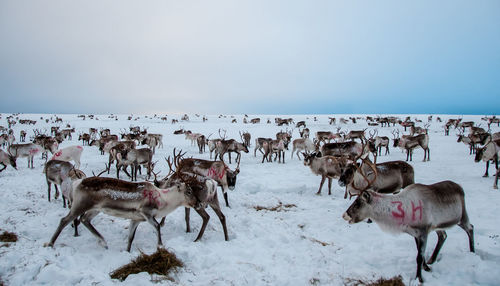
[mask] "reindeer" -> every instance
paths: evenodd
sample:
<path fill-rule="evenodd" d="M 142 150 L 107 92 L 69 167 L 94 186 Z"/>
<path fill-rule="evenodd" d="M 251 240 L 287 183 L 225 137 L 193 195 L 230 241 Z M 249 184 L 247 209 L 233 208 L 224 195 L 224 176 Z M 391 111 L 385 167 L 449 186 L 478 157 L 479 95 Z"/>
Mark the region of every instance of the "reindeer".
<path fill-rule="evenodd" d="M 338 181 L 339 185 L 342 187 L 346 187 L 344 198 L 347 198 L 348 193 L 352 196 L 361 194 L 360 193 L 370 188 L 372 190 L 379 193 L 397 193 L 401 189 L 409 185 L 414 183 L 414 170 L 412 166 L 405 162 L 401 161 L 391 161 L 382 163 L 374 164 L 367 158 L 361 157 L 362 162 L 360 166 L 357 165 L 356 161 L 350 161 L 344 169 Z"/>
<path fill-rule="evenodd" d="M 286 150 L 288 150 L 288 146 L 291 141 L 293 130 L 290 131 L 286 130 L 285 132 L 281 131 L 277 133 L 276 134 L 276 140 L 283 140 L 284 146 Z"/>
<path fill-rule="evenodd" d="M 331 125 L 335 125 L 336 123 L 336 118 L 333 117 L 329 117 L 329 124 Z"/>
<path fill-rule="evenodd" d="M 255 140 L 254 157 L 256 157 L 256 153 L 258 149 L 262 154 L 265 154 L 265 152 L 263 152 L 264 146 L 268 142 L 274 140 L 271 138 L 266 138 L 260 137 L 256 139 Z"/>
<path fill-rule="evenodd" d="M 124 168 L 124 172 L 130 177 L 132 181 L 137 181 L 137 172 L 140 166 L 141 165 L 145 165 L 147 169 L 147 178 L 149 179 L 153 167 L 152 162 L 152 158 L 153 154 L 151 149 L 146 148 L 142 148 L 140 149 L 136 149 L 124 150 L 116 155 L 117 162 L 116 166 L 117 172 L 117 179 L 119 179 L 119 172 L 122 166 Z M 131 166 L 131 174 L 128 173 L 126 169 L 127 166 Z"/>
<path fill-rule="evenodd" d="M 209 149 L 210 155 L 210 159 L 212 159 L 212 152 L 216 153 L 215 154 L 215 159 L 216 159 L 218 155 L 217 151 L 217 147 L 219 142 L 223 140 L 221 139 L 209 139 L 207 142 L 208 147 Z M 210 136 L 207 138 L 208 139 Z"/>
<path fill-rule="evenodd" d="M 153 154 L 155 154 L 155 150 L 156 148 L 159 144 L 157 137 L 153 136 L 146 136 L 141 142 L 142 145 L 148 145 L 148 147 L 152 150 Z"/>
<path fill-rule="evenodd" d="M 110 173 L 110 168 L 112 163 L 114 163 L 117 158 L 117 154 L 126 151 L 137 148 L 136 147 L 136 145 L 135 141 L 129 141 L 117 141 L 114 145 L 113 143 L 114 146 L 110 148 L 109 153 L 108 165 L 106 167 L 108 174 Z"/>
<path fill-rule="evenodd" d="M 70 161 L 74 161 L 76 169 L 80 169 L 80 161 L 81 155 L 83 151 L 83 147 L 79 146 L 69 146 L 55 152 L 51 160 Z"/>
<path fill-rule="evenodd" d="M 470 151 L 469 155 L 473 154 L 474 151 L 475 153 L 475 147 L 473 143 L 472 142 L 471 138 L 467 136 L 464 136 L 462 132 L 458 134 L 457 135 L 457 142 L 462 142 L 466 145 L 469 146 Z"/>
<path fill-rule="evenodd" d="M 241 131 L 240 132 L 239 131 L 240 137 L 242 141 L 247 148 L 250 147 L 251 134 L 248 132 L 241 133 Z"/>
<path fill-rule="evenodd" d="M 79 135 L 79 140 L 78 138 L 79 142 L 81 139 L 83 147 L 84 146 L 87 145 L 87 146 L 90 145 L 91 135 L 87 133 L 84 133 Z"/>
<path fill-rule="evenodd" d="M 0 134 L 0 143 L 1 147 L 5 147 L 7 144 L 8 135 L 6 134 Z"/>
<path fill-rule="evenodd" d="M 56 126 L 52 126 L 51 129 L 51 135 L 54 136 L 58 133 L 59 133 L 59 128 L 61 127 Z"/>
<path fill-rule="evenodd" d="M 229 163 L 231 163 L 231 152 L 233 152 L 237 153 L 236 162 L 240 163 L 241 157 L 241 152 L 243 152 L 248 153 L 249 151 L 247 147 L 246 147 L 244 143 L 237 142 L 237 141 L 233 139 L 228 139 L 230 140 L 222 140 L 218 142 L 216 146 L 217 152 L 215 159 L 217 158 L 217 154 L 218 154 L 221 161 L 223 161 L 224 154 L 228 153 L 229 159 Z"/>
<path fill-rule="evenodd" d="M 344 140 L 350 140 L 354 141 L 354 139 L 361 139 L 359 140 L 363 143 L 365 139 L 366 141 L 365 134 L 366 129 L 362 130 L 352 130 L 347 133 L 344 138 Z"/>
<path fill-rule="evenodd" d="M 20 133 L 20 142 L 25 142 L 26 140 L 26 136 L 27 134 L 25 130 L 21 130 Z"/>
<path fill-rule="evenodd" d="M 28 168 L 34 168 L 33 164 L 33 160 L 34 156 L 43 150 L 42 146 L 32 143 L 25 143 L 23 144 L 13 144 L 8 147 L 8 153 L 15 157 L 16 159 L 20 157 L 27 157 L 28 159 Z"/>
<path fill-rule="evenodd" d="M 92 140 L 95 140 L 97 138 L 97 134 L 98 130 L 95 128 L 89 128 L 89 133 L 91 137 Z"/>
<path fill-rule="evenodd" d="M 255 124 L 261 123 L 260 122 L 260 118 L 254 118 L 250 120 L 250 123 Z"/>
<path fill-rule="evenodd" d="M 496 123 L 498 128 L 499 126 L 500 128 L 500 118 L 492 117 L 493 118 L 489 118 L 488 121 L 488 128 L 490 128 L 491 124 L 492 124 Z"/>
<path fill-rule="evenodd" d="M 283 163 L 285 163 L 285 148 L 286 150 L 285 144 L 283 139 L 278 139 L 280 140 L 271 140 L 264 143 L 264 149 L 265 151 L 263 157 L 262 164 L 267 156 L 269 162 L 273 161 L 272 160 L 272 154 L 276 154 L 274 161 L 278 158 L 279 158 L 279 163 L 281 163 L 281 159 L 283 158 Z"/>
<path fill-rule="evenodd" d="M 167 160 L 170 169 L 169 173 L 166 177 L 166 179 L 160 182 L 155 179 L 155 185 L 161 188 L 165 188 L 174 184 L 186 181 L 196 181 L 200 183 L 192 185 L 192 190 L 194 195 L 200 203 L 201 207 L 194 210 L 202 217 L 203 223 L 195 242 L 200 240 L 202 238 L 210 217 L 205 209 L 208 205 L 211 207 L 219 218 L 223 228 L 225 240 L 228 241 L 228 236 L 225 217 L 221 210 L 217 194 L 217 183 L 215 180 L 202 176 L 191 173 L 181 172 L 173 172 L 172 167 L 172 163 L 169 156 Z M 186 232 L 191 232 L 190 225 L 190 208 L 185 207 L 185 212 Z M 163 225 L 165 218 L 163 218 L 159 225 Z"/>
<path fill-rule="evenodd" d="M 3 167 L 4 168 L 0 169 L 0 172 L 4 171 L 7 167 L 7 165 L 11 165 L 13 168 L 17 170 L 16 157 L 11 155 L 0 149 L 0 163 Z"/>
<path fill-rule="evenodd" d="M 386 155 L 390 154 L 389 150 L 389 146 L 390 140 L 387 136 L 376 136 L 374 140 L 372 142 L 374 145 L 377 151 L 379 156 L 381 155 L 382 147 L 385 147 L 385 155 Z"/>
<path fill-rule="evenodd" d="M 291 159 L 293 159 L 294 152 L 295 153 L 296 153 L 297 158 L 300 160 L 299 152 L 304 151 L 307 153 L 316 151 L 316 147 L 312 141 L 308 138 L 299 138 L 301 139 L 297 139 L 293 140 L 292 144 L 293 148 L 291 154 Z"/>
<path fill-rule="evenodd" d="M 59 145 L 56 139 L 52 137 L 44 135 L 38 135 L 34 138 L 33 143 L 39 145 L 43 147 L 42 160 L 43 158 L 47 159 L 48 157 L 48 151 L 49 153 L 54 154 L 58 148 Z"/>
<path fill-rule="evenodd" d="M 310 132 L 309 128 L 303 128 L 301 131 L 299 128 L 299 133 L 301 138 L 309 138 L 310 134 Z"/>
<path fill-rule="evenodd" d="M 109 137 L 105 137 L 98 139 L 100 140 L 93 140 L 90 142 L 90 146 L 97 146 L 99 149 L 101 153 L 101 155 L 104 155 L 105 151 L 105 147 L 106 145 L 112 147 L 110 144 L 106 144 L 110 142 L 114 142 L 118 141 L 115 137 L 107 136 Z M 108 151 L 110 150 L 108 149 L 107 149 Z"/>
<path fill-rule="evenodd" d="M 70 128 L 72 129 L 64 129 L 60 131 L 62 132 L 60 132 L 62 135 L 64 139 L 70 138 L 68 139 L 71 140 L 72 140 L 72 133 L 75 132 L 75 128 Z"/>
<path fill-rule="evenodd" d="M 201 154 L 203 154 L 203 153 L 206 149 L 207 141 L 206 137 L 204 135 L 200 135 L 197 139 L 197 143 L 200 155 Z"/>
<path fill-rule="evenodd" d="M 304 162 L 304 166 L 309 166 L 312 172 L 316 175 L 321 175 L 322 177 L 318 192 L 317 191 L 316 195 L 321 195 L 321 190 L 326 178 L 328 178 L 328 187 L 329 191 L 328 194 L 331 195 L 331 186 L 333 178 L 339 178 L 342 173 L 343 168 L 347 165 L 347 157 L 343 156 L 321 156 L 321 154 L 316 152 L 309 154 L 303 152 Z"/>
<path fill-rule="evenodd" d="M 191 189 L 186 183 L 180 183 L 166 189 L 161 189 L 148 182 L 134 183 L 111 178 L 91 177 L 75 181 L 73 184 L 72 197 L 72 206 L 68 214 L 62 218 L 59 225 L 49 243 L 43 245 L 53 247 L 56 240 L 62 230 L 72 221 L 80 217 L 81 222 L 98 238 L 100 244 L 107 249 L 107 245 L 103 237 L 92 225 L 91 221 L 99 212 L 103 212 L 113 216 L 129 219 L 131 219 L 128 240 L 127 251 L 130 252 L 132 242 L 134 238 L 137 227 L 141 221 L 147 221 L 155 228 L 157 235 L 157 243 L 158 247 L 162 247 L 162 242 L 160 228 L 160 224 L 156 221 L 155 217 L 164 217 L 176 209 L 181 206 L 193 207 L 198 210 L 201 206 Z"/>
<path fill-rule="evenodd" d="M 481 161 L 481 160 L 485 162 L 486 162 L 486 169 L 485 173 L 482 177 L 488 177 L 488 173 L 489 165 L 490 161 L 494 161 L 496 166 L 497 171 L 498 169 L 498 160 L 500 153 L 500 140 L 491 140 L 481 148 L 477 148 L 475 158 L 475 162 L 477 163 Z"/>
<path fill-rule="evenodd" d="M 67 161 L 55 160 L 49 160 L 45 165 L 43 172 L 45 174 L 46 180 L 48 187 L 48 201 L 51 202 L 51 184 L 55 184 L 54 185 L 56 192 L 54 198 L 58 200 L 59 194 L 59 190 L 57 185 L 61 186 L 63 195 L 63 207 L 66 208 L 66 200 L 70 201 L 69 199 L 70 195 L 69 193 L 71 189 L 71 182 L 78 179 L 82 179 L 86 177 L 85 173 L 75 168 L 71 163 Z"/>
<path fill-rule="evenodd" d="M 444 229 L 457 225 L 464 229 L 469 239 L 469 248 L 471 252 L 475 251 L 474 247 L 473 226 L 469 221 L 465 206 L 464 191 L 459 185 L 451 181 L 444 181 L 432 185 L 412 184 L 403 189 L 399 194 L 391 195 L 381 194 L 368 190 L 362 193 L 351 205 L 343 215 L 343 219 L 352 224 L 360 222 L 367 218 L 371 218 L 385 231 L 396 233 L 404 232 L 414 237 L 417 247 L 417 265 L 416 278 L 423 283 L 421 271 L 422 267 L 426 271 L 430 271 L 428 264 L 434 263 L 447 236 Z M 438 238 L 437 244 L 429 260 L 425 260 L 424 256 L 428 234 L 432 231 L 436 231 Z"/>
<path fill-rule="evenodd" d="M 295 127 L 298 128 L 302 127 L 305 128 L 306 126 L 306 125 L 305 121 L 299 121 L 297 122 Z"/>
<path fill-rule="evenodd" d="M 349 157 L 353 159 L 362 155 L 370 152 L 372 153 L 376 151 L 373 143 L 369 142 L 366 144 L 359 143 L 352 141 L 346 142 L 330 143 L 326 143 L 320 147 L 320 151 L 323 156 L 327 155 L 330 156 L 345 156 Z"/>
<path fill-rule="evenodd" d="M 185 138 L 186 140 L 190 140 L 191 144 L 191 146 L 194 146 L 196 141 L 198 137 L 202 135 L 203 134 L 197 133 L 193 133 L 190 131 L 186 131 L 185 134 Z"/>
<path fill-rule="evenodd" d="M 413 136 L 416 134 L 427 134 L 428 128 L 430 125 L 431 124 L 426 124 L 425 123 L 424 128 L 420 127 L 410 126 L 410 135 Z"/>
<path fill-rule="evenodd" d="M 412 161 L 412 154 L 414 149 L 420 147 L 424 150 L 424 157 L 423 161 L 430 161 L 430 150 L 428 145 L 429 143 L 429 138 L 428 134 L 419 134 L 421 135 L 413 136 L 404 137 L 394 139 L 394 147 L 399 147 L 406 150 L 407 156 L 406 161 Z"/>
<path fill-rule="evenodd" d="M 235 188 L 237 176 L 240 172 L 239 163 L 233 172 L 223 161 L 211 161 L 194 158 L 182 158 L 184 154 L 182 154 L 180 150 L 177 155 L 174 148 L 174 162 L 175 162 L 177 171 L 185 173 L 190 173 L 209 178 L 215 180 L 222 189 L 223 194 L 227 208 L 229 207 L 227 191 L 236 189 Z M 169 162 L 168 158 L 166 162 Z"/>

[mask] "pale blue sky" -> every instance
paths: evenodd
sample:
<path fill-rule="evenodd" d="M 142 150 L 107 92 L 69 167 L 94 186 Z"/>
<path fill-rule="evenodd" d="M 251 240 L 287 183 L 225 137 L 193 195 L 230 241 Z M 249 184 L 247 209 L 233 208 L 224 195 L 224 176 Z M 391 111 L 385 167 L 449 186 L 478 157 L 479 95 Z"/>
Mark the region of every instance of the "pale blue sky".
<path fill-rule="evenodd" d="M 95 113 L 194 112 L 210 114 L 231 113 L 415 113 L 499 114 L 500 100 L 500 1 L 352 1 L 254 1 L 14 1 L 0 0 L 0 112 Z"/>

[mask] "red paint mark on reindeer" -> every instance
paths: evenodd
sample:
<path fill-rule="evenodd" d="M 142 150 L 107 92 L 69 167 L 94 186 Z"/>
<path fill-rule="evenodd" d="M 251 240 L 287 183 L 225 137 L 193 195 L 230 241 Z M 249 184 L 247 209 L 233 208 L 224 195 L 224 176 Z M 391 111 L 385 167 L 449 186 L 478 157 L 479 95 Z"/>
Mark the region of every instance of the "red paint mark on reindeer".
<path fill-rule="evenodd" d="M 405 217 L 405 212 L 402 206 L 404 204 L 400 201 L 394 201 L 390 202 L 393 204 L 397 204 L 397 208 L 398 212 L 393 211 L 392 214 L 393 217 L 397 219 L 399 219 L 403 221 Z"/>
<path fill-rule="evenodd" d="M 60 157 L 62 155 L 62 151 L 61 150 L 57 152 L 56 152 L 53 157 L 53 158 Z"/>
<path fill-rule="evenodd" d="M 149 203 L 158 206 L 161 204 L 159 198 L 160 197 L 159 193 L 154 190 L 149 190 L 145 189 L 144 191 L 143 189 L 143 197 L 147 199 L 148 199 Z"/>
<path fill-rule="evenodd" d="M 29 153 L 31 154 L 29 155 L 33 155 L 39 152 L 39 149 L 37 148 L 33 148 L 35 149 L 30 149 Z"/>
<path fill-rule="evenodd" d="M 217 168 L 213 167 L 211 167 L 208 171 L 207 176 L 214 179 L 219 178 L 217 179 L 222 179 L 224 177 L 225 173 L 225 169 L 223 169 L 219 172 Z"/>
<path fill-rule="evenodd" d="M 83 150 L 83 147 L 81 146 L 76 146 L 78 149 Z"/>
<path fill-rule="evenodd" d="M 412 221 L 413 221 L 417 220 L 416 213 L 419 212 L 419 215 L 418 220 L 422 220 L 422 214 L 423 216 L 422 209 L 423 211 L 422 201 L 419 200 L 418 206 L 415 206 L 414 202 L 411 202 L 412 206 Z"/>

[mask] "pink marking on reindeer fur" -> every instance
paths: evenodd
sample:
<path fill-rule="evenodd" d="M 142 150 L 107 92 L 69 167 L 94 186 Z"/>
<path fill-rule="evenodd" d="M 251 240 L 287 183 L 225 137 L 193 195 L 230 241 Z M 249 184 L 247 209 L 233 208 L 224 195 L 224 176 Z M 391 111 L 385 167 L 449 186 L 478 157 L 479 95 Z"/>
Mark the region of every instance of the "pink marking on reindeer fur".
<path fill-rule="evenodd" d="M 159 199 L 160 195 L 159 193 L 154 191 L 155 190 L 149 190 L 145 189 L 143 192 L 143 197 L 148 199 L 149 203 L 153 204 L 159 207 L 161 207 L 161 203 Z"/>
<path fill-rule="evenodd" d="M 399 220 L 403 221 L 405 217 L 405 212 L 403 208 L 402 207 L 403 203 L 400 201 L 393 201 L 390 203 L 395 204 L 397 204 L 397 210 L 400 212 L 392 212 L 392 216 L 397 219 L 401 219 Z"/>
<path fill-rule="evenodd" d="M 423 208 L 422 205 L 422 201 L 419 200 L 419 203 L 417 207 L 415 207 L 415 205 L 413 201 L 411 202 L 412 206 L 412 221 L 415 221 L 416 219 L 416 212 L 419 211 L 419 216 L 418 220 L 422 220 L 422 212 Z"/>
<path fill-rule="evenodd" d="M 208 171 L 207 176 L 214 179 L 216 178 L 221 179 L 224 177 L 225 173 L 225 169 L 224 169 L 219 173 L 215 167 L 211 167 Z"/>

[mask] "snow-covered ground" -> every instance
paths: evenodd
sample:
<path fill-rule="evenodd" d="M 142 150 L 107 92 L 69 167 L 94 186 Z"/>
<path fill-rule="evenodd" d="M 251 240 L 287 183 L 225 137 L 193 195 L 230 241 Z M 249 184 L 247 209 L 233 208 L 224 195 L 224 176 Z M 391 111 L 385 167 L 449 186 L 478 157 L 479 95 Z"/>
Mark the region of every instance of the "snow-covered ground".
<path fill-rule="evenodd" d="M 192 233 L 185 233 L 184 212 L 182 207 L 169 215 L 162 231 L 163 244 L 171 250 L 186 264 L 175 276 L 175 282 L 165 281 L 169 285 L 343 285 L 349 278 L 367 280 L 402 275 L 406 285 L 414 278 L 416 267 L 416 246 L 413 238 L 406 234 L 395 236 L 382 232 L 376 224 L 361 223 L 350 225 L 342 219 L 342 214 L 353 201 L 343 199 L 344 190 L 334 181 L 332 195 L 328 196 L 326 183 L 321 196 L 314 195 L 321 181 L 302 162 L 286 153 L 286 164 L 260 163 L 261 156 L 253 157 L 254 138 L 271 137 L 284 128 L 265 123 L 268 117 L 274 123 L 274 115 L 249 115 L 263 119 L 260 124 L 242 124 L 243 115 L 236 115 L 237 123 L 231 123 L 231 117 L 210 116 L 204 124 L 199 117 L 191 116 L 191 121 L 172 125 L 170 120 L 181 116 L 169 116 L 167 122 L 151 117 L 128 122 L 126 115 L 118 116 L 119 120 L 109 119 L 107 115 L 98 115 L 99 120 L 82 120 L 75 115 L 62 115 L 65 124 L 69 123 L 77 129 L 72 141 L 64 141 L 60 147 L 80 144 L 77 134 L 91 127 L 107 127 L 115 134 L 132 125 L 147 127 L 149 132 L 163 134 L 164 149 L 158 149 L 153 159 L 159 161 L 155 169 L 165 175 L 168 170 L 164 157 L 170 155 L 174 146 L 188 152 L 187 156 L 209 158 L 208 152 L 200 156 L 195 147 L 181 135 L 173 135 L 173 131 L 180 127 L 216 137 L 219 128 L 226 129 L 228 137 L 239 139 L 238 131 L 249 131 L 253 137 L 249 154 L 243 154 L 236 189 L 229 193 L 231 208 L 226 208 L 220 195 L 222 210 L 226 217 L 230 241 L 224 241 L 222 228 L 214 212 L 210 210 L 211 219 L 201 242 L 193 242 L 201 224 L 201 218 L 193 211 L 191 217 Z M 140 224 L 130 253 L 126 252 L 128 221 L 100 214 L 92 222 L 106 239 L 110 249 L 103 249 L 92 234 L 82 226 L 80 237 L 73 237 L 71 226 L 64 229 L 52 249 L 42 245 L 50 239 L 60 220 L 69 211 L 62 207 L 61 199 L 47 202 L 47 187 L 42 172 L 44 161 L 39 155 L 35 159 L 35 169 L 28 169 L 26 159 L 18 159 L 18 171 L 10 167 L 0 174 L 0 229 L 18 233 L 19 241 L 7 247 L 0 247 L 0 279 L 8 285 L 109 285 L 121 283 L 109 277 L 109 273 L 137 256 L 140 250 L 150 254 L 156 250 L 155 230 L 147 223 Z M 494 168 L 490 168 L 490 178 L 483 178 L 485 163 L 473 163 L 473 158 L 465 144 L 457 143 L 454 129 L 444 137 L 443 124 L 433 121 L 430 127 L 431 162 L 422 162 L 423 150 L 415 150 L 413 164 L 416 182 L 428 184 L 444 180 L 453 180 L 464 188 L 468 213 L 475 230 L 476 253 L 469 253 L 467 234 L 459 226 L 448 230 L 448 237 L 431 272 L 422 273 L 427 285 L 498 285 L 500 280 L 500 224 L 497 218 L 500 201 L 500 191 L 492 189 Z M 364 119 L 356 124 L 328 126 L 328 115 L 317 115 L 318 121 L 313 121 L 313 116 L 295 115 L 295 121 L 305 120 L 312 133 L 321 130 L 346 130 L 368 128 Z M 96 147 L 84 146 L 81 169 L 88 175 L 103 169 L 108 156 L 102 156 Z M 28 131 L 28 137 L 33 135 L 33 128 L 50 130 L 50 125 L 39 119 L 50 115 L 21 114 L 19 118 L 38 120 L 36 127 L 18 124 L 13 127 L 17 139 L 21 129 Z M 123 284 L 128 285 L 145 285 L 152 284 L 149 274 L 131 275 Z M 255 205 L 274 207 L 280 203 L 297 205 L 279 212 L 253 209 Z M 390 155 L 379 157 L 378 162 L 405 159 L 405 155 L 392 147 Z M 429 258 L 437 239 L 433 232 L 429 237 L 426 254 Z M 464 116 L 464 120 L 473 120 L 486 126 L 479 116 Z M 379 135 L 391 136 L 391 128 L 379 128 Z M 0 125 L 6 126 L 6 114 L 2 114 Z M 427 121 L 427 115 L 413 116 Z M 442 115 L 443 120 L 457 116 Z M 498 132 L 500 128 L 493 126 L 491 131 Z M 295 128 L 294 139 L 300 136 Z M 112 167 L 111 178 L 116 175 Z"/>

